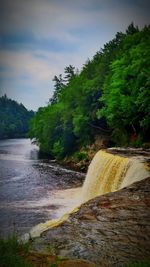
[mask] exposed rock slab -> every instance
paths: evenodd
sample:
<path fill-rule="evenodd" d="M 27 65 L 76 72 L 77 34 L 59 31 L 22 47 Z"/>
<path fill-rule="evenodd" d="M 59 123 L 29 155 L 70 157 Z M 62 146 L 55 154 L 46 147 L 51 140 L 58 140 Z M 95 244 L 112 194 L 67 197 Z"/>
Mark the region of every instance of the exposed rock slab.
<path fill-rule="evenodd" d="M 33 245 L 33 249 L 38 250 L 45 250 L 49 245 L 53 247 L 57 255 L 68 257 L 74 259 L 83 259 L 88 260 L 100 266 L 110 267 L 113 266 L 123 266 L 125 263 L 135 261 L 141 261 L 146 259 L 150 259 L 150 178 L 147 178 L 128 187 L 120 190 L 116 192 L 107 194 L 93 199 L 82 205 L 78 212 L 71 215 L 68 220 L 58 227 L 51 229 L 43 233 L 41 237 L 34 240 Z"/>
<path fill-rule="evenodd" d="M 28 253 L 24 255 L 25 254 L 20 255 L 24 258 L 29 262 L 31 263 L 33 267 L 48 267 L 52 266 L 63 267 L 96 267 L 96 265 L 88 261 L 77 259 L 73 260 L 69 259 L 63 259 L 57 258 L 57 257 L 53 255 L 40 253 L 32 252 L 28 252 Z"/>
<path fill-rule="evenodd" d="M 136 155 L 134 156 L 142 155 L 148 157 L 150 157 L 150 149 L 137 148 L 133 148 L 129 147 L 128 148 L 118 147 L 113 147 L 111 148 L 107 148 L 107 150 L 109 153 L 118 154 L 120 153 L 121 154 L 129 156 L 127 157 L 131 156 Z"/>

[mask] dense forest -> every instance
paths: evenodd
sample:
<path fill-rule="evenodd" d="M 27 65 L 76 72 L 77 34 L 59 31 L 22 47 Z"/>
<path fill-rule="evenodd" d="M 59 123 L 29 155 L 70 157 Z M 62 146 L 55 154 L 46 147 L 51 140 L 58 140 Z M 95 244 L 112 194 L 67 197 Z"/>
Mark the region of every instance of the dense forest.
<path fill-rule="evenodd" d="M 0 97 L 0 139 L 11 138 L 25 137 L 29 129 L 29 120 L 34 116 L 34 112 L 33 111 L 29 111 L 22 105 L 24 104 L 19 104 L 15 101 L 8 98 L 7 97 L 5 94 L 4 96 Z"/>
<path fill-rule="evenodd" d="M 62 158 L 75 152 L 80 150 L 81 147 L 92 144 L 97 136 L 106 135 L 109 137 L 109 145 L 128 146 L 148 146 L 150 142 L 150 94 L 149 90 L 150 82 L 150 26 L 145 26 L 141 31 L 131 23 L 125 33 L 118 32 L 115 37 L 96 53 L 92 59 L 87 61 L 80 72 L 70 65 L 64 69 L 64 75 L 55 76 L 53 80 L 54 82 L 54 93 L 47 106 L 39 109 L 35 117 L 31 120 L 30 135 L 31 138 L 35 138 L 39 144 L 42 151 L 49 153 L 57 158 Z"/>

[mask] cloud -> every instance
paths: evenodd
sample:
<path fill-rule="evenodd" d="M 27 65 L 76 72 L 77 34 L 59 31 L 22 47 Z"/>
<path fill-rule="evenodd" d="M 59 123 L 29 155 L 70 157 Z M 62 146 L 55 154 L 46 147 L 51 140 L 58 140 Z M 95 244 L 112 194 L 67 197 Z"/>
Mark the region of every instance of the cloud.
<path fill-rule="evenodd" d="M 80 69 L 88 57 L 92 57 L 105 43 L 112 39 L 117 31 L 124 31 L 133 20 L 140 28 L 149 23 L 149 10 L 150 4 L 148 0 L 88 0 L 84 1 L 78 0 L 74 1 L 66 0 L 11 0 L 1 0 L 0 29 L 1 36 L 0 41 L 1 52 L 0 53 L 0 70 L 1 94 L 7 92 L 7 94 L 19 101 L 23 102 L 27 107 L 36 109 L 39 105 L 44 105 L 52 94 L 53 90 L 52 78 L 56 75 L 63 73 L 64 68 L 70 64 Z"/>
<path fill-rule="evenodd" d="M 48 52 L 44 50 L 38 50 L 33 53 L 29 51 L 23 51 L 2 50 L 0 53 L 1 63 L 4 68 L 0 68 L 1 95 L 5 93 L 10 97 L 24 103 L 29 109 L 33 108 L 35 110 L 41 105 L 46 105 L 46 104 L 53 93 L 53 84 L 52 80 L 55 75 L 59 75 L 64 69 L 64 67 L 70 64 L 70 62 L 77 63 L 74 65 L 82 67 L 83 57 L 75 54 L 59 54 L 52 52 Z"/>
<path fill-rule="evenodd" d="M 125 18 L 129 18 L 131 13 L 131 19 L 132 21 L 132 16 L 136 17 L 137 11 L 140 11 L 140 15 L 144 23 L 145 17 L 146 10 L 148 12 L 149 5 L 147 0 L 136 0 L 131 1 L 127 0 L 115 0 L 111 1 L 109 0 L 105 0 L 68 1 L 66 0 L 62 1 L 32 0 L 28 1 L 22 0 L 16 0 L 12 1 L 8 0 L 2 0 L 1 11 L 2 9 L 1 20 L 1 32 L 6 33 L 14 33 L 20 32 L 23 34 L 28 29 L 35 37 L 40 39 L 43 38 L 45 39 L 50 38 L 72 42 L 76 41 L 75 37 L 71 34 L 71 30 L 76 29 L 88 29 L 88 27 L 98 25 L 103 25 L 104 29 L 106 24 L 104 24 L 107 19 L 111 26 L 111 19 L 115 14 L 115 19 L 117 23 L 121 22 L 120 17 L 124 20 Z"/>

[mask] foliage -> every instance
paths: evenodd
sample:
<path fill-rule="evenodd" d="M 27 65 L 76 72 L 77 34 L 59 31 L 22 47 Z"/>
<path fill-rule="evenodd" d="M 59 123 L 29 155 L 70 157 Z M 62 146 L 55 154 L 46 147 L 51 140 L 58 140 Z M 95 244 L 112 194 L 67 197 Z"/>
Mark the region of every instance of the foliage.
<path fill-rule="evenodd" d="M 80 152 L 75 152 L 74 157 L 77 161 L 86 160 L 88 158 L 88 154 L 84 151 L 78 151 Z"/>
<path fill-rule="evenodd" d="M 27 253 L 28 249 L 28 247 L 27 245 L 19 244 L 15 235 L 14 235 L 6 239 L 0 239 L 0 265 L 3 267 L 31 267 L 32 265 L 28 262 L 21 256 L 20 257 L 20 252 L 25 253 L 23 254 Z"/>
<path fill-rule="evenodd" d="M 146 27 L 140 32 L 138 31 L 133 34 L 127 35 L 123 42 L 122 49 L 118 54 L 115 60 L 111 61 L 109 74 L 105 78 L 103 86 L 103 94 L 100 100 L 104 105 L 103 108 L 98 110 L 97 114 L 99 118 L 103 116 L 106 118 L 109 125 L 113 130 L 114 136 L 116 137 L 115 142 L 117 141 L 117 137 L 115 132 L 120 131 L 120 135 L 125 134 L 130 140 L 132 136 L 137 140 L 141 139 L 143 142 L 148 136 L 148 132 L 150 129 L 150 98 L 149 89 L 150 81 L 149 77 L 150 71 L 149 72 L 150 50 L 150 27 Z"/>
<path fill-rule="evenodd" d="M 150 267 L 150 261 L 143 261 L 139 262 L 131 263 L 125 265 L 125 267 Z"/>
<path fill-rule="evenodd" d="M 53 81 L 55 82 L 54 87 L 54 93 L 52 97 L 52 98 L 49 99 L 49 103 L 54 104 L 58 102 L 59 102 L 59 98 L 61 94 L 62 89 L 63 91 L 64 85 L 63 83 L 64 81 L 61 74 L 58 76 L 60 77 L 54 76 Z"/>
<path fill-rule="evenodd" d="M 21 104 L 19 104 L 15 101 L 10 99 L 9 100 L 5 94 L 4 96 L 0 97 L 0 119 L 1 117 L 0 124 L 0 139 L 7 138 L 21 137 L 25 137 L 29 129 L 29 120 L 34 116 L 34 112 L 33 111 L 29 111 Z"/>
<path fill-rule="evenodd" d="M 125 33 L 118 32 L 112 40 L 104 45 L 104 48 L 97 52 L 93 58 L 85 63 L 80 73 L 76 71 L 74 67 L 70 65 L 64 69 L 64 79 L 62 74 L 54 77 L 54 93 L 47 107 L 40 108 L 31 122 L 30 132 L 30 136 L 38 141 L 41 149 L 57 158 L 63 158 L 67 155 L 72 154 L 80 150 L 81 147 L 86 146 L 92 143 L 96 136 L 108 133 L 110 134 L 110 138 L 115 144 L 124 146 L 131 144 L 135 146 L 141 146 L 144 142 L 148 142 L 148 133 L 150 129 L 150 98 L 149 89 L 150 77 L 149 72 L 150 50 L 150 27 L 147 26 L 141 31 L 131 23 Z"/>

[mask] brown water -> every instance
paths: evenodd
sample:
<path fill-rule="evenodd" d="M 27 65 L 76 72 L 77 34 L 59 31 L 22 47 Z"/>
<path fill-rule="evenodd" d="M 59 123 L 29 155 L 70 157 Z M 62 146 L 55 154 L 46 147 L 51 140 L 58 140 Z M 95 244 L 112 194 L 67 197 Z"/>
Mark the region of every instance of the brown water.
<path fill-rule="evenodd" d="M 77 189 L 82 183 L 84 179 L 84 175 L 80 173 L 63 168 L 54 162 L 49 160 L 39 159 L 38 156 L 38 147 L 31 143 L 29 139 L 11 139 L 7 140 L 0 140 L 0 236 L 6 236 L 14 231 L 14 229 L 21 235 L 29 231 L 36 224 L 60 217 L 63 213 L 70 211 L 75 205 L 76 198 L 73 197 Z"/>

